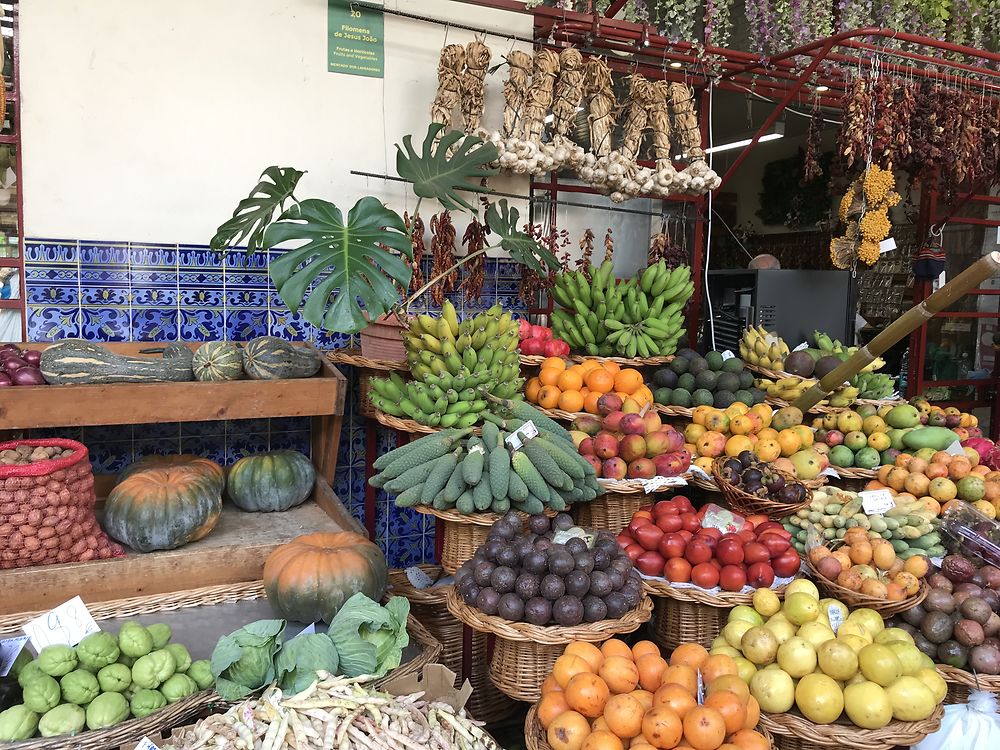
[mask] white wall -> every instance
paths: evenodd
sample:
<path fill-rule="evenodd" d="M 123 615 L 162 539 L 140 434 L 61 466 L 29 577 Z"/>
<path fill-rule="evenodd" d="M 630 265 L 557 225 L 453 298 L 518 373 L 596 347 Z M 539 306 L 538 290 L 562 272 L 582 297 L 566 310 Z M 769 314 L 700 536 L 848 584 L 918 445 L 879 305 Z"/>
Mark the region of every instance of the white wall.
<path fill-rule="evenodd" d="M 395 174 L 395 142 L 410 132 L 423 139 L 436 86 L 436 62 L 443 43 L 471 41 L 473 34 L 389 15 L 385 17 L 385 80 L 327 73 L 327 6 L 325 0 L 173 0 L 169 3 L 129 0 L 35 0 L 20 4 L 23 161 L 25 236 L 206 244 L 218 226 L 249 191 L 263 168 L 273 163 L 308 170 L 296 195 L 330 198 L 346 212 L 361 195 L 376 194 L 398 211 L 412 205 L 412 195 L 401 186 L 349 175 L 350 170 Z M 389 0 L 387 6 L 520 35 L 531 35 L 530 16 L 493 11 L 449 0 Z M 499 125 L 504 69 L 488 79 L 487 125 Z M 497 179 L 496 190 L 526 194 L 525 180 Z M 495 63 L 512 48 L 510 40 L 488 37 Z"/>

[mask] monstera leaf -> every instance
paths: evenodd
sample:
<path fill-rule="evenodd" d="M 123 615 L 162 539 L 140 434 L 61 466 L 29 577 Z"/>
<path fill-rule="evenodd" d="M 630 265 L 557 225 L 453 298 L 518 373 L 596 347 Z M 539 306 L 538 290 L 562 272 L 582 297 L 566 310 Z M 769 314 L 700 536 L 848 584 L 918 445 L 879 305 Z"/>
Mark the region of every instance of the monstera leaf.
<path fill-rule="evenodd" d="M 521 230 L 518 225 L 519 213 L 515 208 L 509 206 L 505 198 L 496 203 L 490 204 L 486 214 L 486 222 L 491 231 L 499 236 L 501 247 L 508 252 L 512 259 L 538 272 L 547 270 L 545 266 L 555 269 L 560 266 L 558 258 L 539 243 L 530 235 Z"/>
<path fill-rule="evenodd" d="M 271 166 L 262 172 L 260 181 L 247 198 L 240 201 L 232 217 L 218 228 L 217 232 L 210 242 L 210 248 L 221 253 L 247 239 L 247 252 L 252 253 L 261 248 L 266 228 L 270 223 L 276 211 L 281 210 L 285 201 L 291 197 L 298 182 L 305 172 L 287 167 Z"/>
<path fill-rule="evenodd" d="M 462 208 L 477 214 L 476 208 L 459 195 L 458 191 L 489 193 L 490 189 L 480 184 L 482 178 L 497 174 L 498 170 L 485 166 L 497 160 L 499 155 L 495 146 L 474 136 L 467 136 L 459 131 L 452 131 L 443 136 L 435 145 L 435 138 L 443 127 L 440 123 L 431 123 L 422 146 L 422 153 L 418 155 L 412 145 L 412 135 L 404 136 L 402 147 L 397 144 L 397 171 L 399 176 L 412 182 L 415 194 L 420 197 L 436 199 L 446 210 L 458 210 Z M 450 157 L 449 152 L 458 141 L 462 141 Z"/>
<path fill-rule="evenodd" d="M 402 218 L 373 197 L 364 197 L 351 209 L 345 222 L 341 210 L 327 201 L 312 198 L 293 206 L 265 231 L 263 247 L 270 248 L 287 241 L 298 241 L 302 244 L 285 252 L 270 264 L 270 274 L 283 301 L 295 313 L 301 308 L 307 321 L 328 331 L 356 333 L 368 325 L 358 301 L 364 301 L 364 310 L 372 321 L 399 301 L 397 284 L 406 289 L 413 271 L 402 259 L 380 246 L 394 250 L 408 258 L 412 258 L 411 244 Z"/>

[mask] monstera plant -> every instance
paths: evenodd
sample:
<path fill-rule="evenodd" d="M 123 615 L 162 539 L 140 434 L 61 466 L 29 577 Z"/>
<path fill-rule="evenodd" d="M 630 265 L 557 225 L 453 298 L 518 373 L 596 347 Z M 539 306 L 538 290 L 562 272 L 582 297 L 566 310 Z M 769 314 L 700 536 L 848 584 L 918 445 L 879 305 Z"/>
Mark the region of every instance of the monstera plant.
<path fill-rule="evenodd" d="M 329 201 L 313 198 L 299 201 L 293 193 L 304 172 L 292 168 L 272 166 L 263 171 L 259 184 L 238 205 L 231 218 L 219 227 L 210 244 L 213 250 L 224 253 L 245 242 L 247 254 L 286 245 L 288 249 L 270 263 L 270 273 L 281 299 L 294 313 L 300 310 L 307 321 L 330 332 L 355 333 L 386 312 L 400 312 L 405 306 L 402 296 L 411 279 L 412 242 L 402 217 L 372 196 L 361 198 L 344 218 L 342 210 Z M 416 214 L 423 198 L 436 200 L 447 210 L 479 213 L 460 193 L 491 193 L 482 180 L 498 172 L 490 166 L 499 156 L 494 145 L 455 130 L 441 136 L 442 124 L 431 124 L 418 154 L 407 135 L 397 147 L 397 173 L 412 184 L 417 200 Z M 484 216 L 486 224 L 499 241 L 463 257 L 455 267 L 491 249 L 502 248 L 515 260 L 537 271 L 558 267 L 558 259 L 519 227 L 519 212 L 504 200 L 489 204 Z M 442 277 L 454 270 L 454 266 L 413 293 L 417 297 Z"/>

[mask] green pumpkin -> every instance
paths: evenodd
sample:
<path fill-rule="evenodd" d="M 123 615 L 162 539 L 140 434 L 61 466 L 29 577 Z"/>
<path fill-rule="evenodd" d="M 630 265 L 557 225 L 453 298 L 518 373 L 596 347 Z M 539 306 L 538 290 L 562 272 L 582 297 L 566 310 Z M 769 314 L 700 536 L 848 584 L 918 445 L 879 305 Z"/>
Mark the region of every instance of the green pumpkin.
<path fill-rule="evenodd" d="M 242 353 L 244 371 L 250 379 L 259 380 L 290 379 L 311 377 L 321 369 L 322 361 L 319 352 L 308 346 L 297 346 L 290 342 L 271 336 L 263 336 L 249 341 L 244 345 Z"/>
<path fill-rule="evenodd" d="M 299 452 L 290 450 L 279 450 L 243 457 L 230 468 L 227 482 L 227 494 L 236 506 L 246 511 L 257 512 L 283 511 L 302 503 L 312 494 L 315 478 L 315 469 L 309 459 Z"/>
<path fill-rule="evenodd" d="M 201 345 L 194 354 L 192 365 L 195 379 L 199 381 L 227 381 L 240 379 L 243 375 L 243 360 L 241 348 L 236 343 L 221 341 L 213 341 Z"/>

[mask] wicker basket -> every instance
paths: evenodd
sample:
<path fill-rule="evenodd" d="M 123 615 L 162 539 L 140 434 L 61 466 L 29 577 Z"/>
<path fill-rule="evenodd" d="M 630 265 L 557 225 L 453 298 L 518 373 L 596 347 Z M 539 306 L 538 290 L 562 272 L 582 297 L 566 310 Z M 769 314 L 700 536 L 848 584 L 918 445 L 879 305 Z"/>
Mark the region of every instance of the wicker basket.
<path fill-rule="evenodd" d="M 852 609 L 863 607 L 875 610 L 885 619 L 907 610 L 921 603 L 929 593 L 929 586 L 925 580 L 920 580 L 920 588 L 916 594 L 898 601 L 890 601 L 869 596 L 850 590 L 826 578 L 818 573 L 809 561 L 808 556 L 804 556 L 804 561 L 812 579 L 821 593 L 826 596 L 838 599 Z"/>
<path fill-rule="evenodd" d="M 507 718 L 516 710 L 517 704 L 497 689 L 489 678 L 488 668 L 489 634 L 471 631 L 469 672 L 464 674 L 465 625 L 454 618 L 446 608 L 447 595 L 453 586 L 439 586 L 423 589 L 414 588 L 404 570 L 389 570 L 389 580 L 393 593 L 407 598 L 410 602 L 412 612 L 443 647 L 439 661 L 458 676 L 458 682 L 468 679 L 474 690 L 466 707 L 470 714 L 478 720 L 490 723 Z M 446 575 L 445 571 L 438 565 L 419 565 L 420 569 L 435 581 Z"/>
<path fill-rule="evenodd" d="M 807 492 L 803 501 L 795 504 L 780 503 L 767 498 L 759 498 L 736 487 L 722 478 L 721 473 L 721 466 L 726 458 L 717 458 L 713 464 L 712 475 L 732 510 L 743 515 L 764 514 L 773 519 L 780 519 L 808 506 L 812 499 L 811 489 L 804 483 L 787 473 L 774 469 L 783 475 L 789 483 L 799 483 L 806 487 Z"/>
<path fill-rule="evenodd" d="M 841 479 L 852 480 L 870 480 L 877 478 L 877 470 L 873 469 L 865 469 L 853 467 L 831 467 L 837 473 Z"/>
<path fill-rule="evenodd" d="M 634 513 L 643 507 L 651 504 L 654 500 L 647 494 L 629 494 L 613 492 L 608 492 L 590 502 L 574 504 L 571 511 L 576 523 L 580 526 L 597 530 L 608 530 L 616 534 L 629 524 Z"/>
<path fill-rule="evenodd" d="M 612 361 L 622 366 L 631 367 L 656 366 L 670 363 L 674 359 L 673 355 L 642 358 L 608 357 L 597 357 L 589 355 L 572 355 L 563 358 L 572 362 L 577 363 L 592 359 L 604 361 Z M 520 360 L 523 365 L 539 366 L 547 358 L 542 355 L 528 355 L 520 354 Z"/>
<path fill-rule="evenodd" d="M 392 360 L 372 359 L 362 356 L 360 348 L 345 348 L 328 351 L 325 356 L 331 363 L 349 365 L 362 369 L 381 371 L 409 371 L 409 366 L 405 359 L 399 360 Z"/>
<path fill-rule="evenodd" d="M 657 412 L 662 415 L 670 417 L 680 417 L 690 419 L 693 415 L 693 409 L 687 407 L 663 405 L 661 404 L 654 404 L 653 408 Z"/>
<path fill-rule="evenodd" d="M 613 480 L 598 478 L 599 483 L 604 490 L 609 493 L 649 495 L 644 485 L 645 480 Z M 673 492 L 679 490 L 681 487 L 665 486 L 653 490 L 653 492 Z M 679 475 L 688 483 L 692 483 L 694 475 L 689 471 Z M 652 503 L 652 497 L 648 499 Z"/>
<path fill-rule="evenodd" d="M 1000 694 L 1000 675 L 981 675 L 946 665 L 939 664 L 935 667 L 947 684 L 948 692 L 944 701 L 946 705 L 963 704 L 968 702 L 970 690 L 976 689 Z"/>
<path fill-rule="evenodd" d="M 448 593 L 447 608 L 454 616 L 477 631 L 491 633 L 496 637 L 490 667 L 490 678 L 501 691 L 512 698 L 523 701 L 534 701 L 539 698 L 541 685 L 567 644 L 574 640 L 602 642 L 618 634 L 633 632 L 650 619 L 653 602 L 645 596 L 640 605 L 618 620 L 607 620 L 570 627 L 550 626 L 537 626 L 526 623 L 516 623 L 494 616 L 486 615 L 463 603 L 453 589 Z"/>
<path fill-rule="evenodd" d="M 849 747 L 858 750 L 887 750 L 899 746 L 912 746 L 939 729 L 943 715 L 943 707 L 939 704 L 930 717 L 922 721 L 911 722 L 893 721 L 879 729 L 862 729 L 847 721 L 823 725 L 814 724 L 797 713 L 761 714 L 760 723 L 774 737 L 775 745 L 780 750 L 809 750 L 827 747 Z"/>
<path fill-rule="evenodd" d="M 430 426 L 421 424 L 413 420 L 395 417 L 379 410 L 369 404 L 371 407 L 372 412 L 371 416 L 383 425 L 404 433 L 411 433 L 432 434 L 442 430 L 443 428 Z M 481 435 L 481 427 L 475 427 L 472 432 L 477 435 Z"/>

